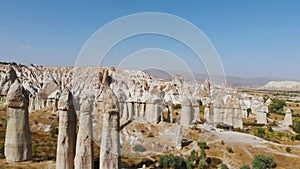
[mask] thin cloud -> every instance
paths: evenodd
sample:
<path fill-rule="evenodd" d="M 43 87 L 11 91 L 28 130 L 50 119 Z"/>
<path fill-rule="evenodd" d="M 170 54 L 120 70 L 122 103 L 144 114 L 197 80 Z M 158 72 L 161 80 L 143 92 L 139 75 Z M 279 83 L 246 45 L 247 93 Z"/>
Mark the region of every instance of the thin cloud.
<path fill-rule="evenodd" d="M 20 45 L 19 48 L 20 49 L 26 50 L 31 49 L 31 46 L 27 45 Z"/>

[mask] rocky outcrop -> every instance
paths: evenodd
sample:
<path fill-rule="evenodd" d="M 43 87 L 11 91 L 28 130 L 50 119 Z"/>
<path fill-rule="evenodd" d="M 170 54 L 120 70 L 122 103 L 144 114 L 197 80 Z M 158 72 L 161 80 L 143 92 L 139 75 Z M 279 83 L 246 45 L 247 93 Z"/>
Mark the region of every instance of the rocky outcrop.
<path fill-rule="evenodd" d="M 32 157 L 32 149 L 30 131 L 28 112 L 29 99 L 21 83 L 16 79 L 12 85 L 11 85 L 6 98 L 8 108 L 7 109 L 7 113 L 8 117 L 7 124 L 5 142 L 5 154 L 7 162 L 17 162 L 30 160 Z"/>
<path fill-rule="evenodd" d="M 293 125 L 292 114 L 291 110 L 288 108 L 286 111 L 283 124 L 284 126 L 288 126 Z"/>
<path fill-rule="evenodd" d="M 76 144 L 76 113 L 74 108 L 72 95 L 70 91 L 66 88 L 65 88 L 60 98 L 58 103 L 59 119 L 59 128 L 57 144 L 56 166 L 57 169 L 73 169 L 74 167 L 75 148 Z"/>
<path fill-rule="evenodd" d="M 176 141 L 176 150 L 181 150 L 182 148 L 183 137 L 182 128 L 180 125 L 177 130 Z"/>
<path fill-rule="evenodd" d="M 93 169 L 94 167 L 93 152 L 94 154 L 93 144 L 93 140 L 92 142 L 93 137 L 92 124 L 92 106 L 90 101 L 88 100 L 87 100 L 81 105 L 79 123 L 79 128 L 77 136 L 76 151 L 75 160 L 75 169 L 83 169 L 81 168 L 88 169 Z"/>
<path fill-rule="evenodd" d="M 16 73 L 12 66 L 9 66 L 6 71 L 2 76 L 0 80 L 0 100 L 5 101 L 5 98 L 8 93 L 10 87 L 17 77 Z"/>
<path fill-rule="evenodd" d="M 223 119 L 225 108 L 223 97 L 223 96 L 221 93 L 220 96 L 219 94 L 215 100 L 214 105 L 213 121 L 213 123 L 218 124 L 221 122 L 223 122 Z"/>
<path fill-rule="evenodd" d="M 106 88 L 103 94 L 104 102 L 103 107 L 104 105 L 104 112 L 102 116 L 103 120 L 102 121 L 103 126 L 102 129 L 101 144 L 100 155 L 100 169 L 119 169 L 121 164 L 120 157 L 120 140 L 119 131 L 120 125 L 119 120 L 120 120 L 119 116 L 119 112 L 117 108 L 118 103 L 117 98 L 114 94 L 112 90 L 110 88 Z"/>
<path fill-rule="evenodd" d="M 257 123 L 262 124 L 267 124 L 267 113 L 264 109 L 264 105 L 262 103 L 257 109 L 256 115 L 256 119 Z"/>
<path fill-rule="evenodd" d="M 180 124 L 185 127 L 189 127 L 190 123 L 191 124 L 193 117 L 193 110 L 192 105 L 190 101 L 187 97 L 187 96 L 183 95 L 185 96 L 182 96 L 180 100 L 181 100 L 182 107 L 181 114 Z"/>

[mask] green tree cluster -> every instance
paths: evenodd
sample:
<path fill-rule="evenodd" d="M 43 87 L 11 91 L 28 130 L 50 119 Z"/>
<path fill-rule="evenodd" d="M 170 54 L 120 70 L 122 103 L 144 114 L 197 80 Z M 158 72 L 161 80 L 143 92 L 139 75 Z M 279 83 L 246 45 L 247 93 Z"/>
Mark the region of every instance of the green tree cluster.
<path fill-rule="evenodd" d="M 272 103 L 268 106 L 270 112 L 273 113 L 282 113 L 284 106 L 286 106 L 286 102 L 284 100 L 276 99 L 272 99 Z"/>

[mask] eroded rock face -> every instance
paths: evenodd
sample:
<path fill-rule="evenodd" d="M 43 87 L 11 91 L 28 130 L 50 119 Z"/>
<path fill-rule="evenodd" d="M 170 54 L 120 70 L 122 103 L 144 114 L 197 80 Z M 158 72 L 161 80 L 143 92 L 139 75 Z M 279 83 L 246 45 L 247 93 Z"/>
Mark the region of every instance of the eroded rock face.
<path fill-rule="evenodd" d="M 288 126 L 293 125 L 292 114 L 291 110 L 288 108 L 286 111 L 283 123 L 284 126 Z"/>
<path fill-rule="evenodd" d="M 185 127 L 189 127 L 190 123 L 191 124 L 193 117 L 193 110 L 192 105 L 190 101 L 186 96 L 182 96 L 180 100 L 181 100 L 182 107 L 181 114 L 180 124 Z"/>
<path fill-rule="evenodd" d="M 217 124 L 223 121 L 224 119 L 224 115 L 225 107 L 224 103 L 223 96 L 221 93 L 220 96 L 219 94 L 215 100 L 214 104 L 214 108 L 213 121 L 216 125 Z"/>
<path fill-rule="evenodd" d="M 0 79 L 0 91 L 1 91 L 0 95 L 5 97 L 8 93 L 10 87 L 17 77 L 16 73 L 12 66 L 9 66 L 7 69 L 6 73 L 2 75 L 4 76 Z"/>
<path fill-rule="evenodd" d="M 267 114 L 264 109 L 264 105 L 260 105 L 257 109 L 256 117 L 257 123 L 262 124 L 267 124 L 267 117 L 266 113 Z"/>
<path fill-rule="evenodd" d="M 181 150 L 182 148 L 183 135 L 182 131 L 182 127 L 180 125 L 177 130 L 176 143 L 176 148 L 177 150 Z"/>
<path fill-rule="evenodd" d="M 79 130 L 77 136 L 76 152 L 75 159 L 75 169 L 93 169 L 94 167 L 93 152 L 94 154 L 93 144 L 92 137 L 93 139 L 92 122 L 92 114 L 91 114 L 93 110 L 91 103 L 89 100 L 85 100 L 85 102 L 81 105 L 79 123 Z"/>
<path fill-rule="evenodd" d="M 109 88 L 107 88 L 104 93 L 104 111 L 102 123 L 103 123 L 102 132 L 101 142 L 100 157 L 100 169 L 118 169 L 121 167 L 120 156 L 120 140 L 119 131 L 120 125 L 119 120 L 120 120 L 119 116 L 119 112 L 116 108 L 118 104 L 118 102 L 116 96 L 112 96 L 114 95 L 113 91 Z"/>
<path fill-rule="evenodd" d="M 76 114 L 73 103 L 72 95 L 70 91 L 66 88 L 65 88 L 60 98 L 58 103 L 59 117 L 59 128 L 57 144 L 56 166 L 57 169 L 73 169 L 74 167 L 75 148 L 76 144 Z"/>
<path fill-rule="evenodd" d="M 32 149 L 30 132 L 28 112 L 28 105 L 29 100 L 27 95 L 21 83 L 16 79 L 12 85 L 11 85 L 7 95 L 7 107 L 8 105 L 7 112 L 8 118 L 6 131 L 5 144 L 5 155 L 8 162 L 19 162 L 24 161 L 31 160 L 32 156 Z"/>

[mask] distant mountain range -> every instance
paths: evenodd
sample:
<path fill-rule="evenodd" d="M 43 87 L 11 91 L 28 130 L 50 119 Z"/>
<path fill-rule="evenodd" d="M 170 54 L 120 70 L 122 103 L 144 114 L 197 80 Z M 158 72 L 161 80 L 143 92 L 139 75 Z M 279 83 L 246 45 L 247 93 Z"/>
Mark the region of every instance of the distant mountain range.
<path fill-rule="evenodd" d="M 276 78 L 264 77 L 252 78 L 238 77 L 232 76 L 228 76 L 226 77 L 227 85 L 234 87 L 258 87 L 267 89 L 268 88 L 285 88 L 294 87 L 297 85 L 293 84 L 288 84 L 293 82 L 298 83 L 300 84 L 300 82 L 296 82 L 296 80 L 285 78 Z M 172 80 L 172 75 L 171 75 L 166 72 L 160 70 L 154 69 L 148 69 L 143 71 L 146 72 L 150 74 L 151 76 L 168 80 Z M 206 80 L 204 79 L 209 79 L 209 75 L 202 73 L 194 73 L 196 80 L 200 82 L 204 82 Z M 192 80 L 191 78 L 186 78 L 187 81 Z M 280 83 L 274 83 L 275 81 Z M 267 85 L 266 87 L 264 86 Z M 300 85 L 299 88 L 300 90 Z"/>

